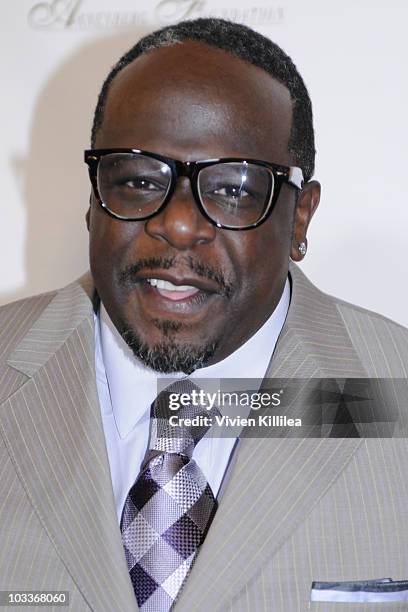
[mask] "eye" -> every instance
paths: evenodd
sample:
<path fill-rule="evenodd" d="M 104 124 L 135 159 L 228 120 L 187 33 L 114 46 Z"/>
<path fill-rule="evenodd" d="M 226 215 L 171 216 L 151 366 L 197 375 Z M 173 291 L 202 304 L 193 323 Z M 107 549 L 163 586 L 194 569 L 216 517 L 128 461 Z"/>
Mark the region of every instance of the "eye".
<path fill-rule="evenodd" d="M 147 191 L 151 192 L 154 191 L 162 190 L 164 187 L 157 184 L 148 179 L 144 178 L 130 178 L 128 179 L 123 179 L 121 182 L 122 185 L 136 190 Z"/>
<path fill-rule="evenodd" d="M 129 174 L 124 174 L 121 176 L 117 176 L 112 183 L 111 187 L 118 191 L 121 191 L 124 196 L 127 191 L 127 195 L 135 195 L 148 197 L 158 193 L 162 193 L 167 190 L 167 185 L 155 179 L 158 177 L 141 176 L 137 176 Z"/>
<path fill-rule="evenodd" d="M 221 196 L 227 198 L 235 199 L 249 197 L 249 193 L 247 191 L 243 190 L 241 185 L 225 185 L 213 190 L 213 195 Z"/>

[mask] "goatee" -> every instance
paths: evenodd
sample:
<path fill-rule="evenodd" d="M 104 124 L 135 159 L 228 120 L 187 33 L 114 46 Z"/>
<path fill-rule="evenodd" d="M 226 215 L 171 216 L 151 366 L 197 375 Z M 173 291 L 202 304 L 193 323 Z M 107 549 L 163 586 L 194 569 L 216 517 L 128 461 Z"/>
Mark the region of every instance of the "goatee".
<path fill-rule="evenodd" d="M 126 324 L 120 326 L 119 331 L 122 337 L 137 358 L 146 366 L 160 373 L 167 373 L 182 372 L 189 374 L 199 368 L 204 367 L 215 354 L 217 347 L 217 342 L 213 342 L 200 346 L 187 343 L 182 343 L 168 337 L 164 339 L 161 343 L 150 345 L 140 339 L 137 333 L 129 328 Z M 171 329 L 171 322 L 162 322 L 162 325 Z"/>

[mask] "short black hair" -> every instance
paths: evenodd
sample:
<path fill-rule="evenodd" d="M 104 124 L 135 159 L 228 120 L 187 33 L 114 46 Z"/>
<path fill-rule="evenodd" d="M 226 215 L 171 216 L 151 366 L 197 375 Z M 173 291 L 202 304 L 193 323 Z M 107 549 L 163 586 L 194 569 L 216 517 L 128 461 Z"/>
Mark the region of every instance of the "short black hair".
<path fill-rule="evenodd" d="M 111 82 L 120 71 L 139 56 L 153 49 L 167 46 L 191 40 L 203 43 L 220 49 L 263 69 L 288 89 L 292 103 L 292 122 L 290 138 L 288 147 L 296 162 L 302 169 L 306 181 L 313 177 L 315 152 L 312 105 L 306 86 L 290 57 L 276 44 L 267 38 L 244 25 L 217 18 L 200 18 L 195 20 L 184 21 L 174 25 L 167 26 L 144 37 L 127 52 L 120 59 L 113 67 L 104 82 L 98 98 L 93 123 L 91 141 L 94 147 L 97 133 L 102 124 L 105 105 Z"/>

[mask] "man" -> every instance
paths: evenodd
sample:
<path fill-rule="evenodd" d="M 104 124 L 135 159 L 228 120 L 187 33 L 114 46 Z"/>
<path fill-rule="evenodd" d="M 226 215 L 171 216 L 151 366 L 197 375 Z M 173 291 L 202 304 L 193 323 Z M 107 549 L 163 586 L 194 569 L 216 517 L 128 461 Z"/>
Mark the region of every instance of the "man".
<path fill-rule="evenodd" d="M 151 432 L 160 425 L 155 399 L 157 376 L 173 374 L 183 383 L 204 378 L 407 378 L 408 331 L 384 318 L 323 294 L 310 283 L 295 265 L 307 254 L 307 229 L 319 202 L 320 188 L 313 176 L 314 145 L 311 106 L 307 91 L 291 60 L 274 44 L 243 26 L 207 18 L 170 27 L 144 38 L 114 67 L 100 94 L 93 127 L 92 150 L 85 153 L 93 189 L 87 219 L 90 236 L 91 275 L 61 290 L 4 307 L 1 311 L 1 379 L 0 586 L 3 590 L 69 591 L 69 610 L 138 610 L 189 610 L 403 610 L 407 583 L 377 582 L 367 585 L 363 580 L 405 579 L 408 573 L 407 488 L 404 477 L 408 462 L 406 439 L 289 439 L 195 440 L 188 453 L 162 452 Z M 172 528 L 192 516 L 190 510 L 167 523 L 174 499 L 161 506 L 149 489 L 159 490 L 162 463 L 176 456 L 201 479 L 200 499 L 205 498 L 209 517 L 197 545 L 187 554 L 168 536 Z M 191 546 L 191 533 L 177 531 L 185 547 Z M 342 582 L 331 589 L 311 582 Z M 149 520 L 166 523 L 160 534 Z M 183 470 L 169 474 L 165 487 Z M 183 506 L 185 491 L 176 490 Z M 182 563 L 171 565 L 178 554 Z"/>

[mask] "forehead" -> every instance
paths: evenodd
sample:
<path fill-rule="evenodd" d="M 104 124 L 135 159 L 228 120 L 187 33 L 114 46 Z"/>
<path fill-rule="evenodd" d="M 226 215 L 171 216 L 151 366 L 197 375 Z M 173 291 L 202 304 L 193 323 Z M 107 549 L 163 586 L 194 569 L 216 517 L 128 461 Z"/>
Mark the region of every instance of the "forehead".
<path fill-rule="evenodd" d="M 135 147 L 156 150 L 175 156 L 178 150 L 181 157 L 201 158 L 207 149 L 210 156 L 242 155 L 272 157 L 282 163 L 288 163 L 287 147 L 290 134 L 292 111 L 291 99 L 287 88 L 263 70 L 224 51 L 201 43 L 189 41 L 149 51 L 132 62 L 117 75 L 111 85 L 104 113 L 103 123 L 97 141 L 97 146 L 112 147 Z"/>

